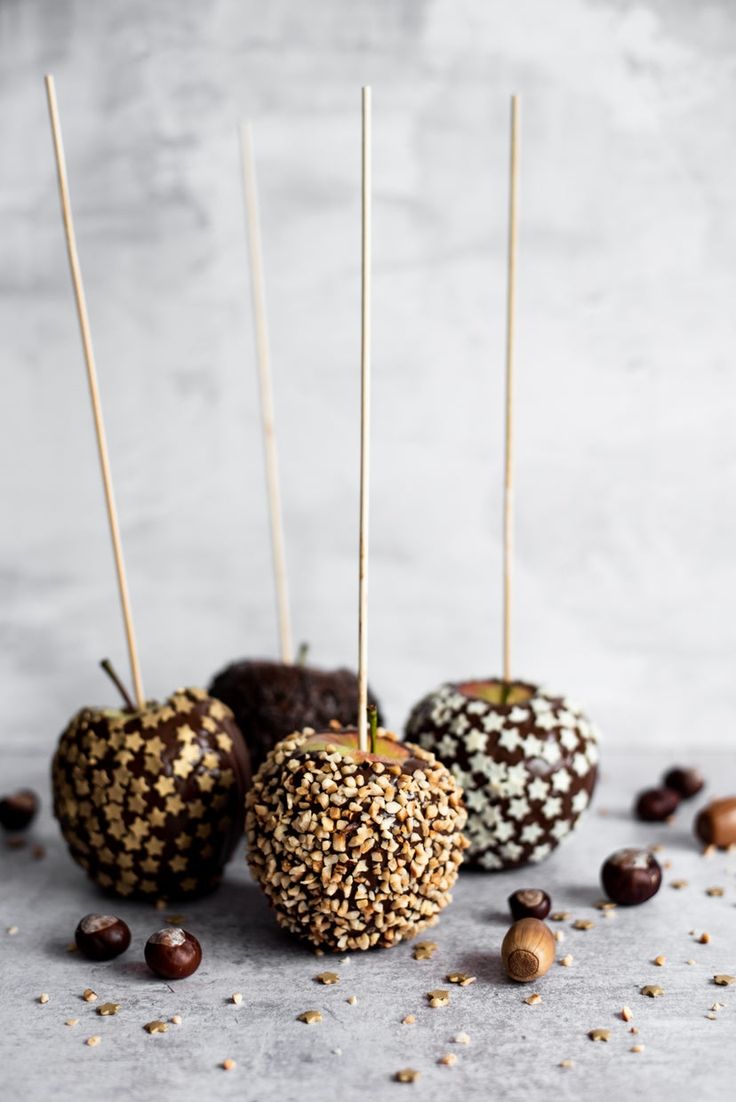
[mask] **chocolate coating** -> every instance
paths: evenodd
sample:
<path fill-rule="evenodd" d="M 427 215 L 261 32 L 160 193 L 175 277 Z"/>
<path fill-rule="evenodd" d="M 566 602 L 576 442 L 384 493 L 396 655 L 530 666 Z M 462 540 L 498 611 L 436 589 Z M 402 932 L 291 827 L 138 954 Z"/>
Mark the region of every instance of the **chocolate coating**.
<path fill-rule="evenodd" d="M 39 807 L 39 799 L 35 792 L 29 789 L 21 789 L 0 799 L 0 825 L 9 832 L 21 831 L 27 829 L 35 817 Z"/>
<path fill-rule="evenodd" d="M 146 944 L 144 953 L 147 966 L 159 977 L 169 980 L 176 980 L 189 977 L 196 971 L 202 961 L 202 950 L 198 939 L 192 934 L 177 927 L 167 927 L 151 935 Z"/>
<path fill-rule="evenodd" d="M 680 798 L 676 791 L 667 787 L 645 789 L 636 799 L 634 811 L 639 820 L 649 822 L 659 822 L 667 820 L 676 811 L 679 804 Z"/>
<path fill-rule="evenodd" d="M 232 711 L 248 747 L 254 773 L 275 745 L 290 734 L 308 727 L 325 731 L 333 722 L 343 726 L 354 725 L 357 721 L 358 684 L 356 675 L 348 669 L 325 671 L 296 664 L 290 665 L 268 660 L 242 660 L 232 664 L 215 676 L 209 688 L 211 695 L 223 701 Z M 369 689 L 368 702 L 377 705 L 376 699 Z"/>
<path fill-rule="evenodd" d="M 520 889 L 511 894 L 508 899 L 509 907 L 514 921 L 518 921 L 524 918 L 535 918 L 541 920 L 547 916 L 551 908 L 551 900 L 548 894 L 540 889 Z"/>
<path fill-rule="evenodd" d="M 664 775 L 663 782 L 665 787 L 676 792 L 681 799 L 690 799 L 703 789 L 705 782 L 703 776 L 696 768 L 673 767 Z"/>
<path fill-rule="evenodd" d="M 720 848 L 736 845 L 736 797 L 730 797 L 711 801 L 697 816 L 694 825 L 696 836 L 707 845 L 714 845 Z"/>
<path fill-rule="evenodd" d="M 400 743 L 389 733 L 379 731 L 380 755 L 361 754 L 355 731 L 329 732 L 319 736 L 307 730 L 278 743 L 256 775 L 246 800 L 249 867 L 269 900 L 279 925 L 319 946 L 339 951 L 391 946 L 434 923 L 440 911 L 448 904 L 466 843 L 461 832 L 466 819 L 460 789 L 447 769 L 424 749 Z"/>
<path fill-rule="evenodd" d="M 597 732 L 580 710 L 563 697 L 550 694 L 533 685 L 515 681 L 512 691 L 522 699 L 502 705 L 477 695 L 477 686 L 496 688 L 498 680 L 445 684 L 416 704 L 406 724 L 406 737 L 436 754 L 448 767 L 463 788 L 468 812 L 469 863 L 488 870 L 507 869 L 542 860 L 569 834 L 589 802 L 597 777 Z"/>
<path fill-rule="evenodd" d="M 130 929 L 122 919 L 112 915 L 88 914 L 81 919 L 75 931 L 75 942 L 80 952 L 89 959 L 97 961 L 105 961 L 115 958 L 127 950 L 131 939 Z"/>
<path fill-rule="evenodd" d="M 172 899 L 200 895 L 216 887 L 243 828 L 245 791 L 249 780 L 248 754 L 229 708 L 200 689 L 181 689 L 163 704 L 150 703 L 143 713 L 85 708 L 76 715 L 62 735 L 52 765 L 54 809 L 72 856 L 99 886 L 123 896 Z"/>
<path fill-rule="evenodd" d="M 656 894 L 661 884 L 662 873 L 659 864 L 651 852 L 633 848 L 625 848 L 612 853 L 604 863 L 601 870 L 601 879 L 603 888 L 609 898 L 617 904 L 628 906 L 641 904 Z"/>

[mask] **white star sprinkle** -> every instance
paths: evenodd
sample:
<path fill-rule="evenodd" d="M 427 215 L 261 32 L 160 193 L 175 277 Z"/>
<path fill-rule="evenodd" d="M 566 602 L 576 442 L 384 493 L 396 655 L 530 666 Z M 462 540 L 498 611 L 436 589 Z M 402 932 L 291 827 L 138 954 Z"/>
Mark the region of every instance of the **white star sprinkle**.
<path fill-rule="evenodd" d="M 586 775 L 589 771 L 589 764 L 584 754 L 580 753 L 576 753 L 572 763 L 572 769 L 581 777 Z"/>
<path fill-rule="evenodd" d="M 482 718 L 481 723 L 484 731 L 488 733 L 499 732 L 503 730 L 505 721 L 504 717 L 492 712 Z"/>
<path fill-rule="evenodd" d="M 542 808 L 542 812 L 547 819 L 553 819 L 561 813 L 562 802 L 560 797 L 549 797 Z"/>
<path fill-rule="evenodd" d="M 508 814 L 512 817 L 518 820 L 522 819 L 529 813 L 530 809 L 529 803 L 524 797 L 512 799 L 509 804 Z"/>
<path fill-rule="evenodd" d="M 578 743 L 578 735 L 577 731 L 571 728 L 565 727 L 562 731 L 560 737 L 560 741 L 563 747 L 568 750 L 574 750 Z"/>
<path fill-rule="evenodd" d="M 488 741 L 487 736 L 484 732 L 477 730 L 472 730 L 464 737 L 464 743 L 468 753 L 483 752 L 487 750 Z"/>
<path fill-rule="evenodd" d="M 541 779 L 540 777 L 535 777 L 528 788 L 528 797 L 533 800 L 540 800 L 545 799 L 549 791 L 549 784 Z"/>
<path fill-rule="evenodd" d="M 543 747 L 542 741 L 537 737 L 533 735 L 528 735 L 523 741 L 524 753 L 526 757 L 531 758 L 540 757 Z"/>
<path fill-rule="evenodd" d="M 543 834 L 542 828 L 536 823 L 532 823 L 525 826 L 522 831 L 520 838 L 522 843 L 534 845 Z"/>
<path fill-rule="evenodd" d="M 498 740 L 498 746 L 510 752 L 514 752 L 521 743 L 519 732 L 514 729 L 507 728 L 502 731 Z"/>
<path fill-rule="evenodd" d="M 454 719 L 450 725 L 450 729 L 455 735 L 462 736 L 469 729 L 470 725 L 467 715 L 461 714 Z"/>
<path fill-rule="evenodd" d="M 579 814 L 587 807 L 589 800 L 588 794 L 584 789 L 576 793 L 572 800 L 572 809 L 574 813 Z"/>
<path fill-rule="evenodd" d="M 528 720 L 530 716 L 529 710 L 514 706 L 509 714 L 509 721 L 513 723 L 522 723 Z"/>
<path fill-rule="evenodd" d="M 520 795 L 524 792 L 529 774 L 523 763 L 519 763 L 507 767 L 505 781 L 505 790 L 507 795 L 512 796 Z"/>
<path fill-rule="evenodd" d="M 571 825 L 569 821 L 565 819 L 558 819 L 553 825 L 551 829 L 552 835 L 559 841 L 563 839 L 571 830 Z"/>
<path fill-rule="evenodd" d="M 552 776 L 552 786 L 555 791 L 564 793 L 568 792 L 572 781 L 572 779 L 569 773 L 565 768 L 556 772 Z"/>

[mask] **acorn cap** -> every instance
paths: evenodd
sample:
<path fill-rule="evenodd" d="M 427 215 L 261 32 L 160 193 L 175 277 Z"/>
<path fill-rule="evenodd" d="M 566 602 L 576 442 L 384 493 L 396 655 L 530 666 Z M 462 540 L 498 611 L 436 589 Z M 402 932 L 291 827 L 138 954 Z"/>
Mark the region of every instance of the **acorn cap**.
<path fill-rule="evenodd" d="M 433 923 L 448 902 L 466 843 L 461 832 L 466 818 L 459 787 L 444 766 L 423 749 L 409 745 L 407 757 L 368 759 L 329 742 L 337 733 L 326 732 L 322 748 L 309 747 L 310 729 L 278 743 L 258 772 L 245 802 L 249 867 L 271 903 L 279 925 L 317 945 L 337 951 L 392 945 Z M 379 738 L 397 742 L 395 735 L 379 730 Z"/>

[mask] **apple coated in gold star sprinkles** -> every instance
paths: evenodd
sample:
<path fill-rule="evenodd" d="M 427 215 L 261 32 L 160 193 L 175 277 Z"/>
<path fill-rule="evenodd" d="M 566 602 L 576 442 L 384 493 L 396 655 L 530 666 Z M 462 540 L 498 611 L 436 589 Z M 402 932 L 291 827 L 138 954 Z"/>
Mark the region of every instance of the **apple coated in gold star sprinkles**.
<path fill-rule="evenodd" d="M 86 708 L 77 713 L 61 736 L 52 767 L 54 811 L 72 856 L 100 887 L 122 896 L 172 899 L 203 894 L 216 887 L 243 828 L 244 799 L 250 773 L 248 753 L 230 710 L 199 688 L 178 689 L 164 704 L 149 702 L 144 710 Z"/>

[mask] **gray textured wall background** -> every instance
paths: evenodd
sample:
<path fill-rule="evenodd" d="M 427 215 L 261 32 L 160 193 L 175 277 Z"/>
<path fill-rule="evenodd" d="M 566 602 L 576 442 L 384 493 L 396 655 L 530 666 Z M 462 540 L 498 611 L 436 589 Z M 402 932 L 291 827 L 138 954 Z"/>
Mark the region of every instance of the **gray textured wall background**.
<path fill-rule="evenodd" d="M 33 740 L 44 753 L 73 709 L 110 698 L 95 661 L 108 652 L 124 670 L 125 658 L 80 350 L 59 217 L 41 76 L 55 71 L 146 686 L 157 696 L 184 682 L 201 682 L 230 657 L 276 652 L 236 126 L 248 114 L 256 130 L 295 634 L 327 665 L 355 659 L 358 397 L 359 85 L 374 85 L 375 283 L 371 678 L 397 725 L 415 698 L 446 677 L 490 673 L 499 669 L 501 417 L 508 94 L 524 97 L 518 389 L 517 673 L 563 687 L 585 702 L 612 742 L 731 744 L 735 693 L 736 600 L 734 303 L 736 246 L 736 14 L 729 3 L 644 0 L 339 2 L 2 0 L 0 4 L 0 323 L 2 362 L 0 461 L 3 743 Z"/>

